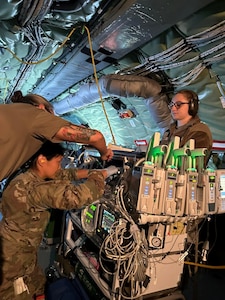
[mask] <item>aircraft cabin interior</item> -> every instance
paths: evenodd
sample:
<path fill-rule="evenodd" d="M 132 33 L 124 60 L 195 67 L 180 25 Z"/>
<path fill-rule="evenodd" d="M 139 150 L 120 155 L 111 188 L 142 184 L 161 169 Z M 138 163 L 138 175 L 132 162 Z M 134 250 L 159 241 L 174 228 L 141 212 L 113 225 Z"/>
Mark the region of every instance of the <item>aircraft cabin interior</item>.
<path fill-rule="evenodd" d="M 65 151 L 61 164 L 61 169 L 108 170 L 113 166 L 117 169 L 104 180 L 104 193 L 99 199 L 80 208 L 69 209 L 47 208 L 50 216 L 38 249 L 37 263 L 44 273 L 49 289 L 45 294 L 32 298 L 26 286 L 21 291 L 15 288 L 15 298 L 3 298 L 7 300 L 28 299 L 69 300 L 224 300 L 225 260 L 225 32 L 225 0 L 219 0 L 53 0 L 1 0 L 0 19 L 0 117 L 2 107 L 15 105 L 11 100 L 15 92 L 21 91 L 22 95 L 38 94 L 47 100 L 57 117 L 86 129 L 94 129 L 101 132 L 113 154 L 111 160 L 103 160 L 99 151 L 91 145 L 77 142 L 62 141 Z M 176 113 L 185 107 L 186 103 L 188 108 L 189 120 L 198 116 L 200 120 L 211 132 L 210 148 L 200 144 L 192 136 L 184 143 L 185 134 L 166 136 L 168 143 L 163 139 L 175 120 L 175 133 L 182 124 Z M 181 90 L 192 90 L 197 98 L 186 102 L 174 100 Z M 0 183 L 1 200 L 14 179 L 7 175 Z M 1 212 L 1 222 L 7 222 L 6 204 Z M 6 147 L 0 136 L 0 155 Z M 0 281 L 6 276 L 4 268 L 0 272 Z M 0 121 L 2 135 L 5 130 L 4 120 Z M 82 178 L 73 185 L 85 184 L 86 180 Z M 18 133 L 15 128 L 15 134 L 7 138 L 13 141 Z M 9 162 L 14 154 L 10 150 L 7 155 Z M 18 168 L 18 176 L 25 171 Z M 4 255 L 0 259 L 2 267 L 4 263 Z M 27 298 L 17 298 L 25 293 Z M 28 127 L 32 127 L 32 119 Z M 4 247 L 5 234 L 2 242 Z M 22 151 L 26 152 L 27 145 Z"/>

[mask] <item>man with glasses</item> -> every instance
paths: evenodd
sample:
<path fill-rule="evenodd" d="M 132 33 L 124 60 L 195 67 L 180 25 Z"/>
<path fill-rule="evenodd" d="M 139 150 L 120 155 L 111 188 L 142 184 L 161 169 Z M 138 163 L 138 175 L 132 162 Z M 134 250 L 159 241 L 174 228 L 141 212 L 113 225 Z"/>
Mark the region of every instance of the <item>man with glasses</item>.
<path fill-rule="evenodd" d="M 176 136 L 180 136 L 180 147 L 182 147 L 191 139 L 195 139 L 195 148 L 207 148 L 209 155 L 212 147 L 212 135 L 210 130 L 208 126 L 200 120 L 199 116 L 197 115 L 199 106 L 199 100 L 197 95 L 194 91 L 184 89 L 177 92 L 173 97 L 171 101 L 168 106 L 171 112 L 171 115 L 174 121 L 170 126 L 170 127 L 163 135 L 161 143 L 163 144 L 167 144 Z M 208 160 L 208 156 L 205 161 L 205 165 Z"/>

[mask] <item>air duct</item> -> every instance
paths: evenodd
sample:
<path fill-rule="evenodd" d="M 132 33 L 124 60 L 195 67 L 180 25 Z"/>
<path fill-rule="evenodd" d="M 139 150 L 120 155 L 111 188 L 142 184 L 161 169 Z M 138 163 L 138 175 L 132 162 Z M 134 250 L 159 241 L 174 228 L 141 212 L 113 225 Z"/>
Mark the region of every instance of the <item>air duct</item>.
<path fill-rule="evenodd" d="M 149 110 L 152 117 L 156 123 L 160 128 L 167 128 L 171 120 L 170 112 L 167 105 L 168 101 L 167 97 L 162 91 L 161 85 L 156 81 L 147 77 L 130 75 L 110 75 L 104 76 L 99 79 L 99 86 L 101 93 L 103 99 L 110 96 L 123 97 L 135 97 L 139 98 L 145 102 Z M 80 87 L 79 91 L 70 95 L 62 100 L 63 101 L 53 103 L 55 113 L 61 115 L 99 101 L 100 97 L 96 83 L 90 83 Z"/>

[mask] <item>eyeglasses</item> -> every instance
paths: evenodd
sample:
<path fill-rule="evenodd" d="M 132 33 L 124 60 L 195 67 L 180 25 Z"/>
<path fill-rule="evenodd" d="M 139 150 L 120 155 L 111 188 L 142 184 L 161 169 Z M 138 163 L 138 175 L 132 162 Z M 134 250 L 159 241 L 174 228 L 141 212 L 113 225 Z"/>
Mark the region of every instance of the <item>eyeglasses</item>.
<path fill-rule="evenodd" d="M 189 102 L 184 102 L 179 101 L 175 102 L 170 102 L 168 106 L 169 109 L 171 110 L 173 106 L 175 106 L 177 110 L 178 109 L 184 104 L 189 104 Z"/>

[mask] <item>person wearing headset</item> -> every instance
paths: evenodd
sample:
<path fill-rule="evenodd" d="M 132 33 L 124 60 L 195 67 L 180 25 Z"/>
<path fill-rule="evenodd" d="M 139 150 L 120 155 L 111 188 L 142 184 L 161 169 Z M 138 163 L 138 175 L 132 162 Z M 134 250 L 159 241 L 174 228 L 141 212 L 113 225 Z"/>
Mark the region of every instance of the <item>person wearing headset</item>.
<path fill-rule="evenodd" d="M 111 160 L 113 156 L 113 151 L 109 148 L 106 145 L 105 139 L 102 133 L 96 130 L 73 124 L 66 120 L 54 115 L 53 106 L 42 96 L 34 94 L 30 94 L 23 96 L 21 91 L 16 91 L 11 99 L 12 103 L 0 105 L 0 122 L 1 134 L 0 143 L 1 147 L 0 154 L 0 181 L 7 178 L 20 168 L 42 145 L 47 140 L 54 142 L 74 142 L 92 146 L 100 152 L 102 160 L 107 161 Z"/>
<path fill-rule="evenodd" d="M 168 130 L 164 134 L 160 143 L 168 145 L 168 143 L 176 136 L 180 136 L 180 147 L 182 147 L 191 139 L 195 139 L 195 148 L 208 148 L 208 154 L 205 160 L 205 166 L 206 166 L 212 147 L 212 136 L 211 132 L 209 128 L 206 124 L 201 121 L 198 115 L 199 104 L 199 100 L 197 94 L 193 91 L 184 89 L 177 92 L 173 97 L 171 101 L 168 106 L 171 112 L 171 115 L 174 121 L 170 126 Z"/>
<path fill-rule="evenodd" d="M 169 129 L 165 132 L 160 143 L 169 145 L 170 140 L 171 142 L 175 136 L 180 136 L 180 147 L 183 147 L 190 139 L 194 139 L 195 143 L 195 148 L 207 148 L 208 152 L 204 160 L 204 168 L 206 168 L 211 151 L 212 147 L 212 136 L 211 132 L 209 128 L 206 124 L 201 121 L 198 115 L 199 104 L 199 100 L 197 95 L 194 91 L 183 89 L 176 92 L 168 106 L 171 112 L 172 117 L 174 122 L 170 125 Z M 199 236 L 199 240 L 202 240 L 207 231 L 207 226 L 203 219 L 196 219 L 193 223 L 190 231 L 188 235 L 190 240 L 196 241 L 197 234 Z M 185 267 L 183 271 L 183 278 L 190 277 L 190 271 Z M 198 246 L 195 251 L 199 252 Z M 183 288 L 181 283 L 181 289 Z"/>

